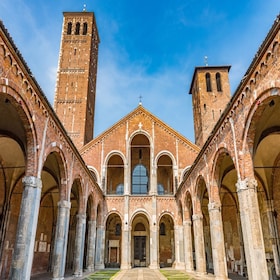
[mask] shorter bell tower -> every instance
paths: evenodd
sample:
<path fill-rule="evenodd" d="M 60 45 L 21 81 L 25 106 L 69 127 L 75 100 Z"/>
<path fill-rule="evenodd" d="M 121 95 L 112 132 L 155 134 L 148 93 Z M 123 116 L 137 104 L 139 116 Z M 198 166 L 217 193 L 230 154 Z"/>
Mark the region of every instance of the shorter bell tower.
<path fill-rule="evenodd" d="M 81 12 L 63 12 L 63 21 L 59 60 L 55 98 L 54 104 L 54 108 L 57 114 L 65 128 L 68 134 L 78 149 L 93 139 L 95 103 L 97 66 L 99 38 L 94 13 L 85 11 Z"/>
<path fill-rule="evenodd" d="M 192 94 L 193 112 L 195 136 L 195 144 L 201 147 L 203 146 L 228 103 L 231 97 L 229 79 L 228 74 L 231 66 L 203 66 L 201 67 L 196 67 L 193 76 L 189 93 Z"/>

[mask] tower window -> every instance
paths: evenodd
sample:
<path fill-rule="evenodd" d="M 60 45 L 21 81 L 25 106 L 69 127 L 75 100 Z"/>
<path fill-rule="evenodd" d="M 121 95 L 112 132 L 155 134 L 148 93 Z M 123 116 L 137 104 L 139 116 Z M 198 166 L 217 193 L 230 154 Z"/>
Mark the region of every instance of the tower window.
<path fill-rule="evenodd" d="M 207 92 L 211 92 L 212 90 L 211 81 L 211 77 L 210 73 L 206 73 L 205 77 L 206 79 L 206 84 Z"/>
<path fill-rule="evenodd" d="M 86 35 L 87 33 L 87 27 L 88 27 L 86 22 L 84 23 L 83 24 L 83 35 Z"/>
<path fill-rule="evenodd" d="M 80 33 L 80 23 L 78 23 L 80 22 L 76 23 L 75 35 L 79 35 Z"/>
<path fill-rule="evenodd" d="M 220 73 L 216 73 L 216 81 L 217 91 L 221 92 L 222 90 L 221 80 L 221 76 Z"/>
<path fill-rule="evenodd" d="M 72 23 L 70 22 L 68 22 L 67 29 L 67 35 L 70 35 L 72 31 Z"/>

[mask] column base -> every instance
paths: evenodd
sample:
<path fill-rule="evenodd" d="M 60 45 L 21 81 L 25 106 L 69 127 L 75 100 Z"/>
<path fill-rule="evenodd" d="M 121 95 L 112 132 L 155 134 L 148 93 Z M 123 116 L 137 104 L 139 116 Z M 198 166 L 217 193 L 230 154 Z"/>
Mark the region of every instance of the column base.
<path fill-rule="evenodd" d="M 181 262 L 174 262 L 173 264 L 173 268 L 179 270 L 185 270 L 185 264 Z"/>
<path fill-rule="evenodd" d="M 99 265 L 95 265 L 95 270 L 100 270 L 105 269 L 105 265 L 103 264 L 97 264 Z"/>
<path fill-rule="evenodd" d="M 159 269 L 159 265 L 157 263 L 153 263 L 149 265 L 150 270 L 151 269 L 155 269 L 153 270 Z"/>
<path fill-rule="evenodd" d="M 131 265 L 129 264 L 121 264 L 121 265 L 120 269 L 123 270 L 127 270 L 131 269 Z"/>

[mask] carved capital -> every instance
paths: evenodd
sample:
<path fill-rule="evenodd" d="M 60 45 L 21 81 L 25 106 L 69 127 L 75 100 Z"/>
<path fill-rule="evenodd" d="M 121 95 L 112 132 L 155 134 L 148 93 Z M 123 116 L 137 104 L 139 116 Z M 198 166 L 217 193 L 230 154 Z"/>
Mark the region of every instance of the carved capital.
<path fill-rule="evenodd" d="M 248 190 L 251 189 L 254 189 L 256 192 L 257 185 L 257 181 L 253 178 L 246 178 L 243 180 L 238 180 L 237 184 L 236 182 L 237 192 Z"/>
<path fill-rule="evenodd" d="M 183 225 L 186 226 L 190 227 L 191 225 L 192 227 L 192 221 L 190 220 L 185 220 L 184 222 L 183 220 Z"/>
<path fill-rule="evenodd" d="M 71 202 L 70 202 L 66 200 L 62 200 L 58 202 L 58 207 L 61 208 L 65 208 L 70 209 L 71 205 Z"/>
<path fill-rule="evenodd" d="M 193 214 L 192 217 L 193 222 L 194 221 L 198 220 L 202 220 L 203 219 L 203 215 L 200 213 L 196 214 Z"/>
<path fill-rule="evenodd" d="M 23 177 L 22 181 L 24 185 L 24 187 L 40 188 L 41 190 L 42 186 L 42 182 L 41 179 L 33 176 L 26 176 L 24 177 Z"/>
<path fill-rule="evenodd" d="M 221 209 L 221 204 L 220 202 L 212 201 L 214 202 L 209 202 L 208 206 L 208 210 L 209 212 L 212 211 L 219 211 L 220 213 Z"/>

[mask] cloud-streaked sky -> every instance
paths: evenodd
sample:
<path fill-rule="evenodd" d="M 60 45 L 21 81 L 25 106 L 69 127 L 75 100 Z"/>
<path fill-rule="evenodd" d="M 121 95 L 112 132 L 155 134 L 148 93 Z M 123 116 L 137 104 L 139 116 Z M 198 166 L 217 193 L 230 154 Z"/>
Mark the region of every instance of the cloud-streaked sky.
<path fill-rule="evenodd" d="M 43 0 L 0 0 L 0 17 L 20 51 L 51 104 L 53 105 L 63 14 L 64 11 L 82 11 L 85 3 L 87 11 L 93 11 L 96 17 L 100 39 L 97 81 L 97 88 L 94 135 L 98 135 L 138 106 L 140 94 L 144 107 L 190 140 L 194 141 L 192 106 L 191 95 L 188 94 L 194 67 L 204 65 L 204 57 L 208 56 L 208 65 L 231 65 L 230 78 L 232 95 L 280 11 L 280 0 L 274 0 L 210 0 L 160 0 L 90 0 Z"/>

